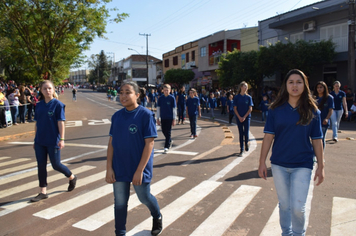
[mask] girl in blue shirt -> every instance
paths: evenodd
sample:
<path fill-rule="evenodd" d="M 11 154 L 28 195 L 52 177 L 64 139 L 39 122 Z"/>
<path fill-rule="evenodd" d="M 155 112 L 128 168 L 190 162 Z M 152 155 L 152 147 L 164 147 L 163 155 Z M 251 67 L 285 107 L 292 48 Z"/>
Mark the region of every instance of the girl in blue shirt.
<path fill-rule="evenodd" d="M 234 118 L 233 98 L 233 94 L 229 94 L 229 97 L 227 103 L 227 111 L 229 114 L 229 124 L 233 123 L 232 122 L 233 116 Z"/>
<path fill-rule="evenodd" d="M 217 106 L 216 102 L 216 98 L 214 97 L 214 93 L 210 93 L 208 101 L 209 106 L 211 113 L 212 120 L 213 119 L 215 119 L 214 112 L 215 107 Z"/>
<path fill-rule="evenodd" d="M 182 86 L 176 96 L 177 109 L 178 113 L 178 126 L 181 122 L 181 124 L 185 124 L 186 108 L 186 104 L 187 96 L 185 92 L 185 88 L 186 87 Z"/>
<path fill-rule="evenodd" d="M 286 76 L 275 102 L 271 104 L 264 131 L 265 134 L 262 145 L 258 172 L 260 177 L 267 180 L 267 172 L 266 159 L 273 142 L 271 161 L 272 172 L 275 186 L 279 202 L 280 223 L 282 231 L 282 235 L 305 235 L 306 229 L 305 221 L 306 221 L 305 209 L 313 166 L 313 157 L 316 156 L 318 165 L 315 175 L 314 181 L 318 179 L 317 185 L 321 184 L 324 179 L 324 170 L 322 138 L 320 115 L 316 104 L 310 92 L 307 78 L 302 71 L 293 68 Z"/>
<path fill-rule="evenodd" d="M 240 83 L 237 95 L 234 98 L 234 112 L 237 118 L 236 119 L 239 132 L 240 152 L 240 156 L 244 151 L 244 142 L 245 144 L 245 150 L 249 152 L 249 135 L 250 123 L 252 108 L 254 104 L 253 103 L 252 98 L 251 96 L 247 94 L 248 87 L 247 83 L 243 81 L 243 82 Z"/>
<path fill-rule="evenodd" d="M 162 230 L 162 218 L 159 206 L 156 199 L 150 192 L 150 184 L 152 176 L 154 148 L 154 140 L 157 136 L 157 134 L 153 112 L 142 106 L 139 106 L 138 101 L 140 94 L 139 86 L 134 82 L 125 82 L 120 88 L 120 101 L 124 108 L 116 112 L 112 117 L 112 122 L 110 130 L 110 136 L 107 153 L 107 162 L 106 183 L 113 183 L 115 206 L 114 204 L 115 220 L 115 231 L 116 235 L 126 235 L 126 229 L 127 207 L 130 194 L 130 183 L 132 183 L 139 200 L 148 207 L 153 218 L 153 225 L 151 235 L 158 235 Z"/>
<path fill-rule="evenodd" d="M 191 138 L 196 138 L 197 136 L 196 132 L 197 120 L 197 115 L 198 115 L 200 119 L 201 115 L 201 112 L 199 98 L 197 97 L 197 93 L 195 89 L 193 87 L 189 92 L 189 97 L 186 102 L 186 107 L 187 117 L 189 118 L 191 131 Z"/>
<path fill-rule="evenodd" d="M 323 140 L 323 147 L 325 151 L 325 141 L 327 130 L 329 126 L 330 122 L 329 120 L 333 112 L 334 105 L 334 101 L 333 97 L 329 94 L 327 86 L 324 81 L 318 81 L 316 85 L 314 91 L 314 95 L 315 93 L 317 101 L 318 105 L 318 108 L 321 112 L 321 118 L 323 137 L 322 142 Z"/>
<path fill-rule="evenodd" d="M 64 174 L 69 180 L 68 191 L 72 191 L 76 185 L 77 177 L 64 165 L 61 162 L 60 150 L 65 146 L 64 142 L 65 128 L 65 105 L 54 97 L 55 93 L 54 85 L 51 81 L 47 80 L 40 85 L 40 89 L 43 99 L 36 105 L 35 122 L 36 120 L 35 129 L 35 135 L 34 146 L 38 169 L 38 173 L 40 192 L 37 196 L 31 199 L 32 202 L 36 202 L 48 198 L 47 191 L 47 156 L 49 156 L 50 161 L 54 170 L 56 170 Z"/>
<path fill-rule="evenodd" d="M 346 94 L 344 91 L 340 90 L 341 84 L 338 80 L 333 83 L 333 86 L 334 90 L 329 94 L 334 97 L 334 110 L 330 118 L 331 120 L 332 127 L 333 133 L 333 139 L 336 143 L 338 140 L 338 131 L 342 115 L 345 111 L 345 116 L 347 119 L 348 115 L 348 110 L 346 100 Z"/>

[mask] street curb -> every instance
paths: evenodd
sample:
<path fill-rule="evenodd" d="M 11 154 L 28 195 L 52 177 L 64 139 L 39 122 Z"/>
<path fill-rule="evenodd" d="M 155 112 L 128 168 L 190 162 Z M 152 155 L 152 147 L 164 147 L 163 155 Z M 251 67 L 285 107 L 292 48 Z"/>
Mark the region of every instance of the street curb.
<path fill-rule="evenodd" d="M 5 141 L 10 141 L 8 140 L 24 137 L 29 136 L 34 134 L 36 132 L 34 131 L 28 131 L 30 132 L 26 132 L 18 134 L 10 135 L 2 137 L 0 137 L 0 142 Z"/>

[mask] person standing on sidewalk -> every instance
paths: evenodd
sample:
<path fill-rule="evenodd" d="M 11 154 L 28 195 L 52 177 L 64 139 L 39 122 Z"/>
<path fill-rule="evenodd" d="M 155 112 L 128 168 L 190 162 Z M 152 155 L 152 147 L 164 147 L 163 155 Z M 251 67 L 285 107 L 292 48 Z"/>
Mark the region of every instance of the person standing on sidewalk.
<path fill-rule="evenodd" d="M 331 116 L 331 121 L 333 133 L 333 140 L 338 143 L 338 131 L 341 120 L 342 115 L 345 111 L 345 116 L 347 119 L 348 115 L 348 110 L 346 102 L 346 94 L 344 91 L 340 90 L 341 84 L 338 80 L 333 83 L 333 86 L 334 90 L 329 94 L 334 97 L 334 110 Z"/>
<path fill-rule="evenodd" d="M 36 105 L 35 120 L 36 121 L 35 128 L 35 133 L 34 146 L 37 162 L 40 193 L 35 197 L 31 199 L 31 202 L 36 202 L 48 198 L 47 191 L 47 156 L 49 156 L 50 161 L 54 170 L 56 170 L 64 174 L 69 180 L 68 192 L 75 189 L 77 178 L 66 166 L 61 163 L 61 149 L 64 148 L 65 132 L 65 105 L 54 97 L 55 89 L 53 83 L 46 79 L 40 86 L 40 90 L 44 98 Z"/>
<path fill-rule="evenodd" d="M 247 93 L 248 88 L 248 84 L 244 81 L 240 83 L 237 94 L 234 98 L 233 105 L 234 103 L 234 112 L 236 116 L 236 120 L 239 132 L 240 152 L 241 156 L 244 151 L 244 142 L 245 144 L 245 149 L 248 153 L 249 149 L 249 134 L 251 114 L 253 105 L 252 97 Z"/>
<path fill-rule="evenodd" d="M 328 127 L 329 127 L 330 122 L 329 120 L 333 112 L 334 106 L 334 101 L 333 97 L 329 94 L 327 86 L 324 81 L 318 81 L 316 85 L 314 91 L 314 95 L 315 93 L 318 105 L 318 108 L 321 112 L 321 117 L 322 129 L 323 137 L 322 142 L 323 140 L 323 147 L 325 151 L 325 141 Z"/>
<path fill-rule="evenodd" d="M 115 218 L 115 231 L 116 235 L 126 235 L 126 225 L 128 201 L 130 196 L 130 184 L 132 183 L 139 200 L 148 207 L 153 218 L 153 225 L 151 235 L 158 235 L 162 230 L 162 217 L 157 200 L 150 192 L 150 185 L 153 170 L 154 140 L 157 136 L 154 114 L 148 109 L 138 104 L 140 90 L 138 86 L 135 82 L 124 82 L 120 88 L 119 99 L 124 108 L 116 112 L 112 117 L 112 121 L 110 129 L 110 137 L 107 152 L 107 160 L 106 183 L 113 183 L 114 198 L 115 204 L 114 208 Z"/>
<path fill-rule="evenodd" d="M 229 124 L 232 124 L 232 120 L 234 116 L 234 112 L 233 99 L 233 94 L 229 94 L 228 100 L 227 103 L 227 111 L 229 114 Z"/>
<path fill-rule="evenodd" d="M 198 137 L 196 132 L 197 128 L 197 115 L 198 115 L 200 119 L 201 115 L 201 112 L 199 98 L 197 97 L 197 93 L 195 89 L 193 87 L 189 92 L 189 96 L 186 102 L 186 109 L 187 117 L 189 118 L 191 131 L 191 138 L 196 138 Z"/>
<path fill-rule="evenodd" d="M 215 119 L 214 110 L 217 106 L 217 101 L 215 97 L 214 98 L 214 93 L 210 93 L 208 100 L 208 104 L 211 112 L 211 118 L 214 119 Z"/>
<path fill-rule="evenodd" d="M 306 229 L 306 204 L 314 162 L 313 159 L 315 154 L 318 165 L 315 174 L 314 180 L 319 179 L 316 185 L 320 185 L 324 179 L 324 169 L 321 122 L 320 117 L 320 112 L 310 92 L 307 78 L 303 72 L 297 69 L 293 69 L 287 73 L 275 102 L 271 104 L 264 130 L 264 136 L 260 156 L 258 173 L 261 178 L 267 180 L 267 172 L 266 159 L 273 142 L 272 153 L 270 158 L 273 177 L 274 182 L 279 202 L 280 225 L 282 230 L 282 235 L 305 235 Z"/>
<path fill-rule="evenodd" d="M 174 96 L 170 94 L 171 88 L 172 87 L 168 84 L 164 84 L 166 85 L 163 85 L 163 95 L 159 97 L 157 107 L 157 114 L 156 112 L 157 120 L 157 125 L 161 125 L 162 133 L 163 133 L 165 137 L 164 152 L 166 153 L 172 147 L 173 141 L 171 138 L 171 134 L 172 126 L 174 126 L 176 122 L 176 118 L 177 114 L 175 97 Z"/>

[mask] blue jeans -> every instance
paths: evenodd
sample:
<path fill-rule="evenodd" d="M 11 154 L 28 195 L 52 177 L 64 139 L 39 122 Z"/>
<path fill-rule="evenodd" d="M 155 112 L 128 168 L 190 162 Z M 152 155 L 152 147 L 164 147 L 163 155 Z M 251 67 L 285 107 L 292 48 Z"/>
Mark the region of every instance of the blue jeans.
<path fill-rule="evenodd" d="M 62 173 L 68 178 L 72 175 L 72 172 L 64 165 L 60 162 L 60 149 L 54 146 L 43 146 L 36 143 L 35 144 L 35 151 L 38 169 L 39 187 L 47 187 L 47 155 L 48 155 L 53 168 L 53 169 Z"/>
<path fill-rule="evenodd" d="M 20 124 L 21 123 L 25 123 L 25 117 L 26 113 L 27 105 L 21 105 L 23 106 L 19 106 L 18 110 L 19 109 Z"/>
<path fill-rule="evenodd" d="M 196 135 L 197 123 L 197 115 L 189 115 L 189 119 L 190 123 L 191 133 L 192 135 Z"/>
<path fill-rule="evenodd" d="M 326 127 L 322 126 L 322 130 L 323 136 L 322 140 L 323 144 L 323 149 L 325 153 L 325 148 L 326 142 L 325 141 L 328 127 Z"/>
<path fill-rule="evenodd" d="M 165 143 L 164 148 L 169 148 L 170 145 L 172 141 L 171 138 L 172 123 L 173 119 L 161 119 L 161 128 L 163 135 L 164 133 L 165 139 Z"/>
<path fill-rule="evenodd" d="M 262 121 L 265 121 L 266 120 L 268 115 L 268 111 L 262 111 Z"/>
<path fill-rule="evenodd" d="M 337 138 L 339 136 L 337 135 L 341 119 L 343 113 L 343 109 L 340 110 L 333 110 L 333 112 L 330 118 L 333 132 L 333 139 Z"/>
<path fill-rule="evenodd" d="M 10 110 L 11 108 L 12 123 L 15 124 L 17 123 L 18 110 L 18 106 L 11 106 Z"/>
<path fill-rule="evenodd" d="M 236 120 L 239 132 L 239 136 L 240 148 L 242 152 L 244 149 L 244 141 L 246 145 L 249 141 L 249 136 L 250 120 L 251 119 L 247 118 L 241 123 L 239 119 L 236 116 Z M 245 137 L 245 141 L 244 139 Z"/>
<path fill-rule="evenodd" d="M 306 220 L 305 207 L 308 194 L 312 170 L 308 168 L 286 168 L 278 165 L 272 164 L 272 172 L 275 186 L 278 197 L 279 202 L 280 224 L 282 231 L 282 236 L 292 235 L 295 236 L 304 236 L 306 231 L 306 227 L 305 222 Z"/>
<path fill-rule="evenodd" d="M 186 111 L 186 108 L 184 104 L 183 105 L 179 104 L 178 107 L 178 124 L 181 120 L 183 122 L 185 119 L 186 113 L 185 115 Z"/>
<path fill-rule="evenodd" d="M 115 220 L 115 231 L 116 235 L 126 235 L 126 222 L 127 214 L 128 202 L 130 195 L 130 182 L 113 182 L 114 197 L 115 205 L 114 204 Z M 156 199 L 150 192 L 150 183 L 143 183 L 137 186 L 133 185 L 134 188 L 140 202 L 147 206 L 150 211 L 152 217 L 156 219 L 160 218 L 161 215 L 160 210 L 158 203 Z"/>

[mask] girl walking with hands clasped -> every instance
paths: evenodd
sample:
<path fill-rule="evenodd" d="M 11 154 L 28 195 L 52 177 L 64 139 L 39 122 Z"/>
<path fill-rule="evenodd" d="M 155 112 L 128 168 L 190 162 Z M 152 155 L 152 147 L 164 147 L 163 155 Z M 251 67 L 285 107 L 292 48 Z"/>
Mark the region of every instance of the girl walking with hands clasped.
<path fill-rule="evenodd" d="M 317 185 L 320 185 L 324 179 L 324 170 L 322 136 L 320 113 L 316 104 L 311 95 L 307 78 L 303 72 L 296 69 L 294 69 L 288 72 L 275 101 L 271 104 L 264 130 L 264 137 L 261 150 L 259 167 L 258 171 L 260 178 L 267 179 L 267 173 L 266 158 L 273 142 L 271 158 L 271 165 L 274 182 L 279 202 L 280 225 L 282 230 L 282 235 L 305 235 L 306 229 L 306 213 L 305 211 L 307 198 L 313 166 L 313 157 L 316 156 L 318 166 L 315 173 L 314 181 L 318 179 Z"/>
<path fill-rule="evenodd" d="M 54 85 L 51 81 L 47 80 L 40 85 L 40 91 L 43 96 L 42 100 L 36 104 L 35 122 L 36 120 L 35 129 L 35 135 L 34 146 L 38 169 L 39 186 L 41 191 L 37 196 L 31 199 L 32 202 L 36 202 L 48 198 L 47 191 L 47 154 L 54 169 L 64 174 L 69 180 L 68 192 L 75 189 L 77 178 L 66 166 L 61 163 L 61 157 L 60 152 L 63 147 L 64 149 L 65 131 L 65 105 L 54 97 L 55 93 Z"/>
<path fill-rule="evenodd" d="M 114 195 L 115 231 L 116 235 L 126 235 L 126 223 L 128 202 L 130 195 L 130 184 L 132 183 L 139 200 L 148 207 L 153 218 L 152 235 L 158 235 L 162 230 L 162 217 L 158 203 L 156 199 L 150 192 L 150 184 L 152 177 L 154 149 L 154 140 L 157 136 L 154 114 L 148 109 L 138 104 L 138 100 L 140 96 L 138 85 L 134 82 L 126 82 L 121 85 L 120 90 L 120 101 L 124 108 L 116 112 L 112 117 L 112 122 L 110 130 L 110 136 L 107 153 L 107 163 L 106 182 L 113 184 Z"/>

